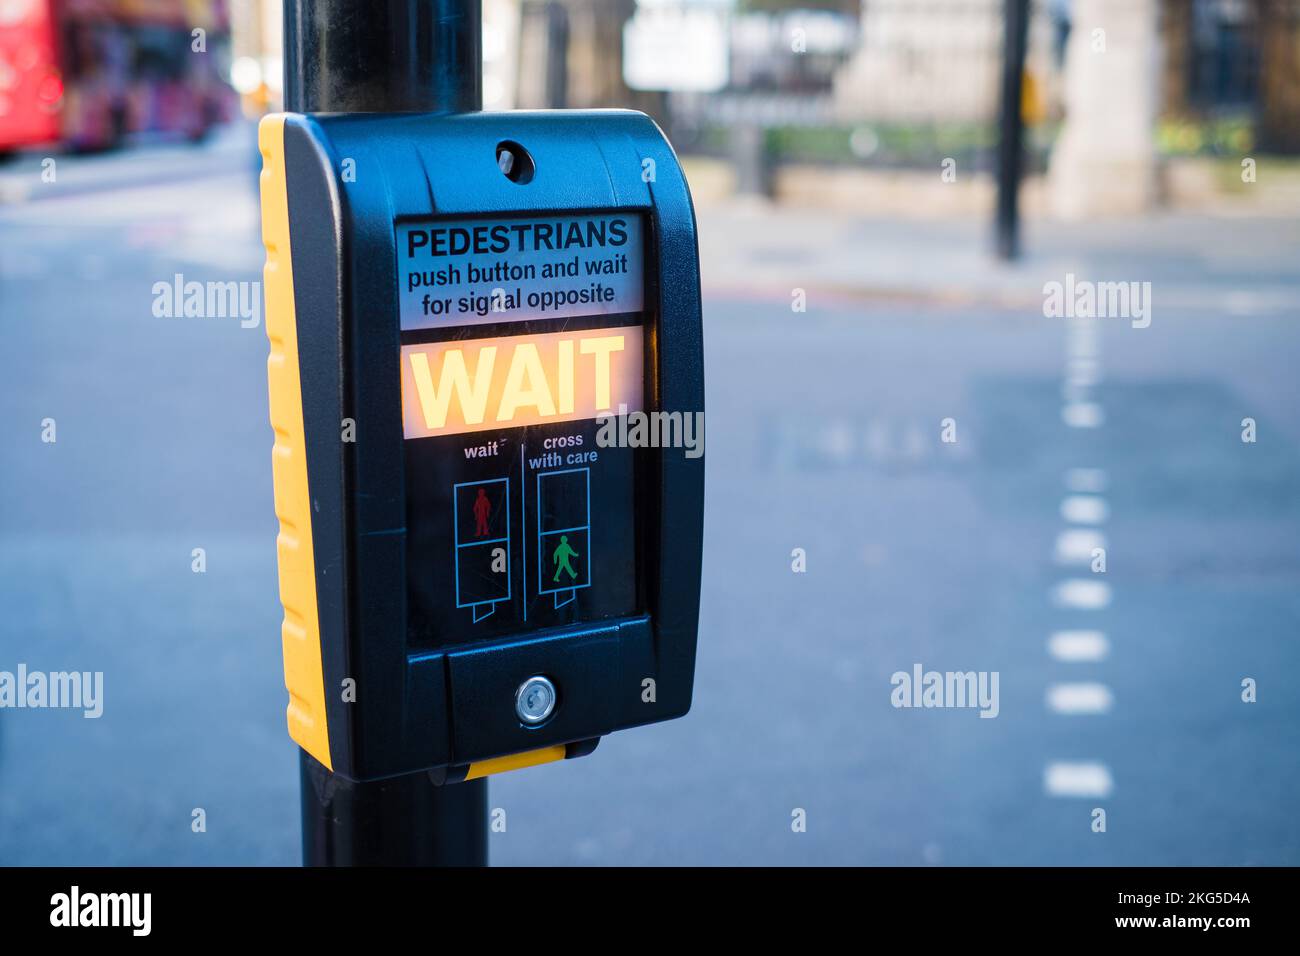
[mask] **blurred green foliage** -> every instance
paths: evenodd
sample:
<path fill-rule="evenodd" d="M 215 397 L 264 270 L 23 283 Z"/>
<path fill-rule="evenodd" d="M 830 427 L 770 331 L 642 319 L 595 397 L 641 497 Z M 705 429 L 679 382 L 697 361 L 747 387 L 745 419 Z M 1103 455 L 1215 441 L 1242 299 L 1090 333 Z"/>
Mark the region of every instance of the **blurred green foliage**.
<path fill-rule="evenodd" d="M 1254 131 L 1252 122 L 1246 117 L 1232 117 L 1213 120 L 1197 120 L 1174 118 L 1163 119 L 1157 124 L 1156 137 L 1157 150 L 1166 155 L 1188 155 L 1205 154 L 1242 156 L 1254 149 Z"/>
<path fill-rule="evenodd" d="M 922 124 L 894 122 L 847 125 L 803 126 L 774 126 L 767 130 L 767 144 L 776 162 L 870 165 L 880 167 L 919 167 L 936 165 L 951 156 L 964 168 L 982 168 L 991 164 L 997 144 L 997 130 L 993 124 L 983 122 Z M 1054 123 L 1029 129 L 1027 143 L 1033 169 L 1050 145 L 1056 131 Z M 726 155 L 729 144 L 728 127 L 717 125 L 703 129 L 698 145 L 701 151 L 716 155 Z"/>

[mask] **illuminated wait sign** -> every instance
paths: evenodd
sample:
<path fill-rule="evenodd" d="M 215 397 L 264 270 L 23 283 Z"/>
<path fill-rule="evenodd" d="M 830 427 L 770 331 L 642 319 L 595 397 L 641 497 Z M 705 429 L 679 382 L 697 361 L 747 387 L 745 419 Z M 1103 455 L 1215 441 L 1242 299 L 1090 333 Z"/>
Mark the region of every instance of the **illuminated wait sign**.
<path fill-rule="evenodd" d="M 401 365 L 404 435 L 408 439 L 555 422 L 589 420 L 625 405 L 628 411 L 641 410 L 643 391 L 643 330 L 641 325 L 580 331 L 429 343 L 402 346 Z"/>

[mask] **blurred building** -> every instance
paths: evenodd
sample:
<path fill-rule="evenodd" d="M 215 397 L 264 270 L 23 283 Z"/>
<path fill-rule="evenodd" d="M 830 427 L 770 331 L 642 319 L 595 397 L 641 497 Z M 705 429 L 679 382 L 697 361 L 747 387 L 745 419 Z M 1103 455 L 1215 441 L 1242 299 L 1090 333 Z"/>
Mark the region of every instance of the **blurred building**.
<path fill-rule="evenodd" d="M 1133 4 L 1098 5 L 1085 0 L 1032 0 L 1026 72 L 1026 112 L 1030 122 L 1054 116 L 1063 108 L 1065 54 L 1069 36 L 1083 33 L 1088 42 L 1074 47 L 1076 57 L 1105 56 L 1143 44 L 1135 53 L 1157 71 L 1156 116 L 1202 122 L 1237 119 L 1254 129 L 1253 140 L 1266 149 L 1300 152 L 1300 0 L 1160 0 L 1136 8 L 1150 11 L 1154 29 L 1146 29 L 1146 14 L 1135 17 Z M 835 78 L 836 113 L 846 121 L 946 122 L 992 120 L 997 102 L 1005 0 L 861 0 L 860 40 L 852 58 Z M 1123 97 L 1104 99 L 1121 109 Z M 1105 84 L 1102 58 L 1096 80 Z"/>
<path fill-rule="evenodd" d="M 637 108 L 663 119 L 663 99 L 656 91 L 631 91 L 624 79 L 624 28 L 637 10 L 636 0 L 509 0 L 518 6 L 517 76 L 515 83 L 515 105 L 519 108 Z"/>
<path fill-rule="evenodd" d="M 668 129 L 678 149 L 727 159 L 734 171 L 793 163 L 872 169 L 931 168 L 938 157 L 955 157 L 963 170 L 991 170 L 995 153 L 1006 0 L 482 0 L 485 109 L 630 107 L 647 111 Z M 1163 156 L 1268 150 L 1300 153 L 1300 0 L 1031 0 L 1023 101 L 1031 173 L 1049 170 L 1075 211 L 1143 209 L 1160 199 Z M 230 76 L 251 114 L 281 107 L 281 0 L 230 0 L 235 57 Z M 771 181 L 767 171 L 741 180 Z"/>
<path fill-rule="evenodd" d="M 1056 214 L 1069 219 L 1141 213 L 1155 205 L 1159 195 L 1156 137 L 1159 57 L 1159 0 L 1075 0 L 1070 9 L 1076 21 L 1070 32 L 1065 57 L 1064 121 L 1052 150 L 1050 162 L 1051 206 Z"/>
<path fill-rule="evenodd" d="M 282 108 L 283 95 L 282 24 L 282 4 L 276 0 L 230 0 L 230 12 L 233 35 L 233 58 L 230 81 L 242 98 L 245 112 L 253 116 Z"/>
<path fill-rule="evenodd" d="M 1002 57 L 1005 0 L 862 0 L 858 48 L 835 80 L 836 113 L 846 121 L 991 122 L 995 116 Z M 1061 14 L 1057 5 L 1032 3 L 1026 68 L 1029 79 L 1027 97 L 1036 116 L 1045 114 L 1048 90 L 1057 88 L 1059 74 L 1058 33 Z"/>
<path fill-rule="evenodd" d="M 1300 152 L 1300 0 L 1163 0 L 1161 29 L 1165 57 L 1162 75 L 1162 110 L 1167 117 L 1206 121 L 1242 117 L 1253 128 L 1253 140 L 1264 150 L 1292 153 Z"/>
<path fill-rule="evenodd" d="M 730 88 L 734 90 L 778 90 L 786 92 L 815 94 L 828 91 L 838 70 L 858 46 L 859 30 L 854 18 L 836 11 L 796 9 L 770 12 L 741 12 L 733 15 L 730 35 Z"/>

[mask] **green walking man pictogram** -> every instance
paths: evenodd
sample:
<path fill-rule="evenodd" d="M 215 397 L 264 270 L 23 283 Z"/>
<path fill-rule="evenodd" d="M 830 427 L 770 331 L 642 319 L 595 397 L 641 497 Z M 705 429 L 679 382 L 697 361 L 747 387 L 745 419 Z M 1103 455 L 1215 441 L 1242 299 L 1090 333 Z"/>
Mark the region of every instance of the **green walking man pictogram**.
<path fill-rule="evenodd" d="M 553 562 L 556 566 L 555 574 L 553 578 L 553 582 L 558 582 L 561 570 L 566 571 L 570 576 L 571 580 L 576 580 L 578 576 L 570 564 L 570 558 L 580 556 L 568 543 L 567 535 L 562 535 L 559 544 L 553 553 Z"/>

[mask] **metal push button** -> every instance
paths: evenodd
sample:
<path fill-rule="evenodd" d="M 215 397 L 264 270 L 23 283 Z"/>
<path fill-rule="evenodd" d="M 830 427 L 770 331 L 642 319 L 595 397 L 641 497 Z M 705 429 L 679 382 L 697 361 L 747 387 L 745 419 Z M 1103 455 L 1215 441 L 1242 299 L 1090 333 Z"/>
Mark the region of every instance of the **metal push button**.
<path fill-rule="evenodd" d="M 557 690 L 549 679 L 539 674 L 529 678 L 522 683 L 516 692 L 515 699 L 517 716 L 525 725 L 536 726 L 548 719 L 554 711 L 557 703 Z"/>

